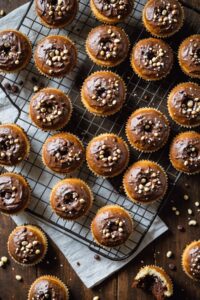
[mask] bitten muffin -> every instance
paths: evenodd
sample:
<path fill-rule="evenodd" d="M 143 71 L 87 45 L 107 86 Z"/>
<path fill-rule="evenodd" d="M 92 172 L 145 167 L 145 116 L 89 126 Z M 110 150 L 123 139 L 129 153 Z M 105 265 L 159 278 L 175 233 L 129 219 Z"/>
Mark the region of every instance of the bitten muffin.
<path fill-rule="evenodd" d="M 163 38 L 168 37 L 173 35 L 178 31 L 179 31 L 183 24 L 184 15 L 184 11 L 180 3 L 176 0 L 148 0 L 144 8 L 142 16 L 143 18 L 143 23 L 145 27 L 152 35 Z"/>
<path fill-rule="evenodd" d="M 53 211 L 59 216 L 64 219 L 70 220 L 74 220 L 79 218 L 87 214 L 92 205 L 93 199 L 93 195 L 90 189 L 87 184 L 83 181 L 77 178 L 69 178 L 58 182 L 54 187 L 51 193 L 50 198 L 50 203 Z"/>
<path fill-rule="evenodd" d="M 125 60 L 128 53 L 129 47 L 129 40 L 124 30 L 119 27 L 106 25 L 100 25 L 100 26 L 93 28 L 90 32 L 87 38 L 86 43 L 86 50 L 88 55 L 92 61 L 98 65 L 108 67 L 113 67 L 118 65 Z"/>
<path fill-rule="evenodd" d="M 149 265 L 148 265 L 141 268 L 134 279 L 132 286 L 134 288 L 140 288 L 147 292 L 152 294 L 156 300 L 163 300 L 173 295 L 173 284 L 170 277 L 168 275 L 163 269 L 157 266 Z"/>
<path fill-rule="evenodd" d="M 116 74 L 112 72 L 104 71 L 99 71 L 94 73 L 87 77 L 83 84 L 81 92 L 81 96 L 82 102 L 88 111 L 96 115 L 102 116 L 106 116 L 114 114 L 121 109 L 125 100 L 126 96 L 126 87 L 124 82 L 122 78 Z"/>
<path fill-rule="evenodd" d="M 30 149 L 30 144 L 28 138 L 23 129 L 18 126 L 14 124 L 3 124 L 5 125 L 0 125 L 0 165 L 5 166 L 12 166 L 17 164 L 28 157 Z"/>
<path fill-rule="evenodd" d="M 182 266 L 185 273 L 192 279 L 198 281 L 200 281 L 200 240 L 196 241 L 194 241 L 187 245 L 184 251 L 183 250 L 182 261 Z"/>
<path fill-rule="evenodd" d="M 96 175 L 104 177 L 113 177 L 119 175 L 127 166 L 129 159 L 129 150 L 127 144 L 123 140 L 123 139 L 116 135 L 111 133 L 105 133 L 93 138 L 89 143 L 86 150 L 86 159 L 89 167 L 92 172 Z"/>
<path fill-rule="evenodd" d="M 77 59 L 77 51 L 75 46 L 73 42 L 66 36 L 61 36 L 53 35 L 44 38 L 40 40 L 36 47 L 34 54 L 34 58 L 36 66 L 40 72 L 42 74 L 48 77 L 56 77 L 60 78 L 71 72 L 76 65 Z"/>
<path fill-rule="evenodd" d="M 43 163 L 50 169 L 55 172 L 63 174 L 67 174 L 72 172 L 79 168 L 83 161 L 85 156 L 85 152 L 82 144 L 80 140 L 74 135 L 70 133 L 63 132 L 54 135 L 48 138 L 45 142 L 42 149 L 42 155 Z"/>
<path fill-rule="evenodd" d="M 4 213 L 9 215 L 16 214 L 22 211 L 27 207 L 30 200 L 31 192 L 29 185 L 25 178 L 19 174 L 13 173 L 5 173 L 0 175 L 0 211 Z"/>
<path fill-rule="evenodd" d="M 146 160 L 141 160 L 132 164 L 126 172 L 123 179 L 123 184 L 125 192 L 128 198 L 134 202 L 138 203 L 147 204 L 152 202 L 163 198 L 166 192 L 168 185 L 167 175 L 160 165 L 152 161 Z"/>
<path fill-rule="evenodd" d="M 140 108 L 133 112 L 129 118 L 126 127 L 126 134 L 129 141 L 133 147 L 140 151 L 145 152 L 153 152 L 158 150 L 166 144 L 167 140 L 170 132 L 169 123 L 166 117 L 159 111 L 153 108 Z"/>
<path fill-rule="evenodd" d="M 189 174 L 193 174 L 198 173 L 200 172 L 200 134 L 194 131 L 186 131 L 188 132 L 184 132 L 177 135 L 172 142 L 170 149 L 170 160 L 174 168 L 179 171 Z"/>
<path fill-rule="evenodd" d="M 38 264 L 43 259 L 46 254 L 48 246 L 47 241 L 47 239 L 44 233 L 37 227 L 33 225 L 20 225 L 22 226 L 17 226 L 11 233 L 8 239 L 8 251 L 12 259 L 17 263 L 24 266 L 32 266 Z"/>
<path fill-rule="evenodd" d="M 97 19 L 102 22 L 109 24 L 115 24 L 115 23 L 123 21 L 132 11 L 133 10 L 134 2 L 133 0 L 90 0 L 90 4 L 92 11 Z"/>
<path fill-rule="evenodd" d="M 35 0 L 35 8 L 38 15 L 44 25 L 51 28 L 61 28 L 71 23 L 74 19 L 76 15 L 78 8 L 78 4 L 77 0 L 58 0 L 52 1 L 54 0 L 47 1 L 49 0 Z"/>
<path fill-rule="evenodd" d="M 133 48 L 131 56 L 131 65 L 134 71 L 137 75 L 145 80 L 153 81 L 155 80 L 159 80 L 167 76 L 170 72 L 173 65 L 173 52 L 170 46 L 165 42 L 159 39 L 153 38 L 146 38 L 148 39 L 143 39 L 138 42 Z"/>
<path fill-rule="evenodd" d="M 179 48 L 178 54 L 178 58 L 180 66 L 183 72 L 187 75 L 193 78 L 200 78 L 200 34 L 196 34 L 188 37 L 182 42 Z"/>
<path fill-rule="evenodd" d="M 200 125 L 200 87 L 198 84 L 190 82 L 185 82 L 179 84 L 173 88 L 168 97 L 168 110 L 171 117 L 176 123 L 182 126 L 187 127 L 194 127 Z"/>
<path fill-rule="evenodd" d="M 63 128 L 69 121 L 71 117 L 72 111 L 72 105 L 70 99 L 66 94 L 59 90 L 54 88 L 46 88 L 41 90 L 33 96 L 30 102 L 29 111 L 30 116 L 32 121 L 36 124 L 36 126 L 44 130 L 58 130 Z"/>
<path fill-rule="evenodd" d="M 14 73 L 26 67 L 30 60 L 32 55 L 32 47 L 30 43 L 28 38 L 25 35 L 18 31 L 14 30 L 11 30 L 7 29 L 9 30 L 4 30 L 0 31 L 0 72 L 10 73 Z"/>
<path fill-rule="evenodd" d="M 91 228 L 92 234 L 96 242 L 101 245 L 107 247 L 113 247 L 118 246 L 126 242 L 133 231 L 133 221 L 131 217 L 127 211 L 123 208 L 117 205 L 107 205 L 98 210 L 96 215 L 91 224 Z"/>
<path fill-rule="evenodd" d="M 28 296 L 28 300 L 40 300 L 45 299 L 54 300 L 68 300 L 69 298 L 69 292 L 67 287 L 61 280 L 54 276 L 48 275 L 43 275 L 35 280 L 32 284 L 30 288 Z"/>

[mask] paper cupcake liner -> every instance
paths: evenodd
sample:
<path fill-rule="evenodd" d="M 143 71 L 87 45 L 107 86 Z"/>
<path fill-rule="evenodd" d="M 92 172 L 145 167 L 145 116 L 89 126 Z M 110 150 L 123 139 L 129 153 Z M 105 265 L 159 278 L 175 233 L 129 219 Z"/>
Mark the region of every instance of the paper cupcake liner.
<path fill-rule="evenodd" d="M 58 282 L 65 291 L 66 293 L 66 300 L 69 300 L 69 290 L 68 288 L 63 281 L 56 276 L 50 275 L 43 275 L 39 277 L 31 284 L 31 285 L 29 289 L 28 295 L 28 299 L 26 300 L 32 300 L 31 295 L 31 291 L 32 289 L 35 285 L 37 283 L 41 280 L 46 280 L 51 279 L 49 280 L 53 279 Z"/>
<path fill-rule="evenodd" d="M 47 87 L 42 89 L 34 95 L 31 99 L 31 100 L 36 97 L 38 93 L 42 92 L 49 91 L 49 89 L 56 91 L 62 92 L 64 96 L 64 97 L 68 99 L 70 105 L 70 109 L 69 113 L 68 118 L 62 126 L 58 127 L 55 129 L 56 128 L 49 129 L 45 129 L 41 127 L 32 120 L 30 112 L 30 104 L 29 107 L 29 117 L 34 124 L 40 129 L 44 132 L 52 132 L 61 130 L 70 122 L 72 115 L 73 111 L 73 107 L 70 97 L 62 91 L 62 90 L 50 87 Z"/>
<path fill-rule="evenodd" d="M 100 177 L 105 179 L 108 178 L 112 178 L 117 176 L 123 172 L 127 167 L 130 159 L 130 153 L 129 148 L 127 144 L 124 140 L 124 139 L 119 136 L 115 134 L 109 133 L 102 133 L 97 136 L 92 138 L 90 142 L 88 144 L 86 148 L 86 162 L 89 169 L 96 177 Z M 96 137 L 105 136 L 109 136 L 107 135 L 112 136 L 113 136 L 113 135 L 118 138 L 122 141 L 123 141 L 124 144 L 127 150 L 128 156 L 126 164 L 125 164 L 121 170 L 113 175 L 102 175 L 95 172 L 90 166 L 88 162 L 87 157 L 88 148 L 93 141 Z"/>
<path fill-rule="evenodd" d="M 74 178 L 66 178 L 58 182 L 53 188 L 50 195 L 50 203 L 52 211 L 60 218 L 66 221 L 71 222 L 69 221 L 74 221 L 80 219 L 85 216 L 87 215 L 91 208 L 93 204 L 94 198 L 94 196 L 91 189 L 86 182 L 79 178 L 76 178 L 72 177 Z M 53 193 L 60 185 L 66 181 L 69 181 L 73 179 L 76 179 L 80 181 L 86 188 L 90 196 L 90 202 L 86 210 L 83 214 L 83 215 L 73 218 L 65 218 L 58 214 L 54 209 L 52 203 L 52 197 Z"/>
<path fill-rule="evenodd" d="M 170 132 L 170 124 L 167 118 L 162 112 L 155 108 L 151 107 L 143 107 L 135 110 L 128 119 L 126 123 L 125 131 L 126 135 L 127 138 L 131 146 L 136 150 L 142 153 L 152 153 L 156 152 L 165 146 L 168 140 Z M 133 114 L 139 111 L 143 111 L 141 110 L 152 110 L 156 111 L 161 114 L 164 118 L 166 122 L 167 126 L 168 124 L 169 130 L 168 135 L 165 141 L 157 148 L 153 150 L 142 150 L 134 144 L 132 142 L 129 138 L 128 133 L 128 128 L 127 130 L 129 120 L 131 119 Z"/>
<path fill-rule="evenodd" d="M 139 204 L 147 204 L 147 205 L 154 202 L 162 200 L 166 194 L 168 187 L 168 178 L 167 174 L 162 166 L 156 162 L 155 162 L 151 160 L 147 160 L 143 159 L 144 160 L 140 160 L 134 163 L 130 166 L 125 173 L 123 177 L 123 187 L 126 195 L 129 200 L 130 198 L 130 200 L 138 205 Z M 135 163 L 139 163 L 137 162 L 149 162 L 154 164 L 158 167 L 159 167 L 161 171 L 162 171 L 165 176 L 166 181 L 166 185 L 165 190 L 164 189 L 162 196 L 154 200 L 145 201 L 141 200 L 137 200 L 131 197 L 131 196 L 126 188 L 125 179 L 126 174 L 129 170 L 130 169 L 135 165 Z"/>
<path fill-rule="evenodd" d="M 183 270 L 185 274 L 193 280 L 198 282 L 199 280 L 193 277 L 188 271 L 185 265 L 185 261 L 187 260 L 187 255 L 188 255 L 187 251 L 194 246 L 196 246 L 196 244 L 199 244 L 200 247 L 200 240 L 195 240 L 187 244 L 186 245 L 182 253 L 181 260 L 181 265 Z"/>
<path fill-rule="evenodd" d="M 125 102 L 127 94 L 127 88 L 125 83 L 121 76 L 120 76 L 116 73 L 111 71 L 105 70 L 100 70 L 102 71 L 97 71 L 90 74 L 84 81 L 81 88 L 81 101 L 86 110 L 90 112 L 92 114 L 98 117 L 105 117 L 110 116 L 115 114 L 121 110 Z M 94 75 L 98 74 L 102 74 L 100 73 L 107 73 L 113 75 L 118 78 L 118 80 L 122 82 L 124 89 L 125 92 L 123 102 L 122 100 L 121 106 L 118 107 L 112 111 L 110 111 L 106 113 L 99 113 L 92 111 L 92 108 L 91 111 L 88 104 L 88 106 L 84 103 L 88 101 L 84 101 L 83 88 L 87 80 Z"/>
<path fill-rule="evenodd" d="M 48 250 L 48 240 L 45 232 L 38 226 L 34 224 L 35 225 L 29 224 L 25 225 L 20 225 L 15 227 L 15 228 L 10 234 L 8 238 L 7 245 L 8 252 L 13 261 L 17 264 L 22 266 L 23 267 L 31 267 L 36 265 L 42 262 L 44 259 Z M 44 251 L 43 255 L 39 258 L 33 263 L 27 264 L 21 263 L 14 258 L 10 251 L 9 246 L 9 241 L 12 235 L 18 227 L 23 227 L 24 226 L 33 228 L 34 226 L 34 230 L 37 230 L 37 234 L 41 234 L 39 235 L 42 236 L 42 240 L 44 241 Z"/>

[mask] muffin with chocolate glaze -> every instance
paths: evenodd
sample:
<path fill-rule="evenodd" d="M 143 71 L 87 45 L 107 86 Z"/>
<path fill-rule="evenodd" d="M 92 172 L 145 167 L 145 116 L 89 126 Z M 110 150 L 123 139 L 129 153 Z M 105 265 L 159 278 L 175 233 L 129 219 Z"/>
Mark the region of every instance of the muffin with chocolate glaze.
<path fill-rule="evenodd" d="M 93 28 L 90 32 L 87 38 L 86 43 L 86 49 L 87 53 L 92 61 L 98 65 L 108 67 L 113 67 L 119 65 L 123 61 L 124 61 L 128 53 L 129 47 L 129 40 L 124 30 L 119 27 L 106 25 L 100 25 L 100 26 Z"/>
<path fill-rule="evenodd" d="M 141 268 L 135 277 L 132 286 L 134 288 L 139 288 L 144 290 L 145 292 L 150 293 L 154 296 L 154 299 L 159 300 L 163 300 L 173 295 L 173 284 L 170 277 L 168 275 L 163 269 L 157 266 L 152 265 L 148 265 Z"/>
<path fill-rule="evenodd" d="M 72 105 L 70 99 L 66 94 L 59 90 L 54 88 L 46 88 L 41 90 L 33 96 L 30 102 L 29 111 L 30 116 L 32 121 L 36 124 L 36 126 L 44 130 L 58 130 L 63 128 L 69 121 L 71 117 L 72 111 Z"/>
<path fill-rule="evenodd" d="M 178 31 L 179 31 L 183 24 L 184 15 L 184 11 L 180 3 L 176 0 L 148 0 L 143 10 L 143 23 L 146 29 L 153 35 L 158 37 L 165 38 L 173 35 Z"/>
<path fill-rule="evenodd" d="M 200 87 L 198 84 L 190 82 L 179 83 L 176 87 L 173 88 L 168 97 L 168 110 L 171 117 L 175 122 L 182 126 L 187 127 L 192 127 L 199 126 L 200 124 Z"/>
<path fill-rule="evenodd" d="M 30 288 L 28 296 L 28 300 L 41 300 L 45 299 L 54 300 L 68 300 L 69 298 L 69 292 L 67 287 L 61 280 L 54 276 L 48 275 L 43 275 L 35 280 L 32 284 Z"/>
<path fill-rule="evenodd" d="M 5 173 L 0 175 L 0 212 L 1 212 L 8 215 L 16 214 L 22 211 L 27 207 L 30 200 L 31 195 L 31 191 L 28 183 L 24 177 L 19 174 L 13 173 Z"/>
<path fill-rule="evenodd" d="M 166 144 L 167 140 L 170 132 L 169 123 L 167 119 L 161 112 L 156 109 L 152 108 L 140 108 L 133 112 L 129 118 L 126 127 L 126 134 L 129 141 L 132 146 L 136 149 L 143 152 L 153 152 L 158 150 Z"/>
<path fill-rule="evenodd" d="M 152 81 L 159 80 L 167 76 L 170 72 L 173 65 L 173 52 L 170 46 L 165 42 L 159 39 L 153 38 L 146 38 L 148 39 L 143 39 L 138 42 L 133 48 L 131 56 L 131 65 L 135 73 L 140 77 L 146 80 Z"/>
<path fill-rule="evenodd" d="M 192 279 L 196 281 L 200 281 L 200 240 L 196 241 L 194 241 L 187 245 L 184 251 L 183 250 L 182 261 L 182 266 L 185 273 Z"/>
<path fill-rule="evenodd" d="M 188 132 L 184 132 L 177 135 L 172 142 L 170 149 L 170 160 L 174 168 L 179 171 L 189 174 L 193 174 L 198 173 L 200 172 L 200 135 L 198 132 L 192 131 L 186 131 Z"/>
<path fill-rule="evenodd" d="M 20 225 L 22 226 L 17 226 L 11 233 L 8 239 L 8 251 L 12 259 L 17 263 L 24 266 L 32 266 L 37 264 L 42 261 L 42 260 L 46 254 L 48 246 L 47 241 L 47 239 L 44 233 L 37 227 L 33 225 Z"/>
<path fill-rule="evenodd" d="M 74 171 L 80 167 L 84 159 L 85 153 L 84 148 L 80 140 L 74 135 L 70 133 L 62 132 L 49 137 L 45 142 L 42 149 L 42 159 L 44 164 L 51 170 L 58 173 L 62 174 L 66 174 L 70 173 Z"/>
<path fill-rule="evenodd" d="M 28 157 L 30 149 L 30 144 L 28 138 L 23 129 L 18 126 L 15 124 L 3 124 L 5 125 L 0 125 L 0 165 L 5 166 L 12 166 L 16 165 Z"/>
<path fill-rule="evenodd" d="M 134 2 L 133 0 L 90 0 L 90 4 L 92 11 L 97 19 L 102 22 L 109 24 L 115 24 L 115 23 L 123 21 L 132 11 L 133 10 Z"/>
<path fill-rule="evenodd" d="M 77 60 L 77 52 L 76 48 L 74 44 L 68 37 L 64 36 L 53 35 L 44 38 L 40 40 L 36 47 L 34 54 L 34 58 L 36 66 L 40 72 L 42 74 L 48 77 L 55 77 L 59 78 L 64 76 L 73 70 L 76 64 Z"/>
<path fill-rule="evenodd" d="M 187 75 L 193 78 L 200 78 L 200 34 L 196 34 L 188 37 L 182 42 L 179 48 L 178 54 L 178 58 L 180 66 L 183 72 Z"/>
<path fill-rule="evenodd" d="M 129 159 L 129 150 L 127 144 L 123 140 L 123 139 L 116 135 L 111 133 L 105 133 L 93 138 L 89 143 L 86 150 L 86 158 L 88 166 L 93 173 L 98 176 L 107 177 L 113 177 L 119 175 L 127 167 Z"/>
<path fill-rule="evenodd" d="M 127 211 L 123 208 L 117 205 L 107 205 L 98 210 L 96 215 L 91 224 L 91 228 L 92 234 L 96 242 L 101 245 L 107 247 L 115 247 L 125 243 L 133 231 L 133 221 L 131 217 Z"/>
<path fill-rule="evenodd" d="M 163 198 L 166 192 L 168 185 L 167 175 L 161 166 L 156 163 L 152 161 L 146 160 L 141 160 L 132 164 L 126 172 L 123 179 L 123 184 L 125 192 L 128 198 L 137 203 L 147 204 L 161 199 Z"/>
<path fill-rule="evenodd" d="M 82 102 L 88 111 L 96 115 L 103 116 L 113 115 L 114 114 L 121 109 L 126 97 L 126 87 L 124 82 L 122 78 L 115 73 L 106 71 L 97 71 L 86 78 L 83 84 L 81 92 L 81 96 Z"/>
<path fill-rule="evenodd" d="M 7 29 L 9 30 L 4 30 L 0 31 L 0 72 L 9 73 L 14 73 L 26 67 L 30 60 L 32 55 L 32 47 L 30 43 L 28 38 L 25 35 L 18 31 L 14 30 L 11 30 Z"/>
<path fill-rule="evenodd" d="M 78 8 L 78 4 L 77 0 L 35 0 L 35 8 L 38 15 L 44 25 L 50 28 L 61 28 L 71 23 L 74 19 L 76 15 Z"/>
<path fill-rule="evenodd" d="M 86 183 L 80 179 L 76 178 L 69 178 L 58 182 L 54 187 L 51 193 L 50 198 L 50 203 L 53 210 L 57 215 L 64 219 L 71 220 L 75 220 L 87 214 L 92 205 L 93 199 L 93 195 L 90 189 Z"/>

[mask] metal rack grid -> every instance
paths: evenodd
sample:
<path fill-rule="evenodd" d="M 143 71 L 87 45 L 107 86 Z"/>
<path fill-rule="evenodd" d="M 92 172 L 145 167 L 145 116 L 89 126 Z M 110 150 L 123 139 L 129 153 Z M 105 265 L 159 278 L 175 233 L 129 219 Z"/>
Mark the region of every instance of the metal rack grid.
<path fill-rule="evenodd" d="M 92 115 L 84 109 L 80 101 L 80 88 L 86 76 L 99 69 L 87 58 L 84 45 L 88 32 L 100 23 L 91 14 L 88 0 L 80 0 L 79 5 L 79 12 L 73 24 L 66 29 L 53 30 L 42 26 L 34 11 L 32 0 L 27 11 L 18 28 L 29 37 L 34 47 L 40 39 L 51 34 L 66 34 L 75 42 L 78 49 L 78 64 L 72 73 L 61 79 L 48 79 L 39 74 L 34 65 L 33 58 L 25 69 L 14 75 L 7 74 L 1 77 L 1 85 L 6 97 L 15 105 L 17 112 L 16 123 L 24 128 L 31 141 L 31 151 L 29 159 L 23 162 L 18 166 L 9 169 L 12 171 L 19 172 L 29 180 L 33 192 L 33 196 L 28 211 L 36 217 L 84 244 L 97 253 L 113 260 L 121 260 L 127 258 L 137 249 L 150 227 L 164 202 L 170 197 L 174 187 L 180 176 L 171 166 L 168 159 L 168 150 L 167 146 L 157 153 L 149 154 L 141 154 L 131 149 L 131 157 L 132 161 L 140 159 L 151 159 L 161 164 L 169 175 L 169 189 L 164 201 L 143 206 L 134 204 L 125 197 L 119 188 L 122 180 L 121 176 L 111 180 L 107 180 L 95 177 L 88 169 L 86 164 L 77 172 L 72 175 L 81 178 L 87 182 L 93 190 L 95 197 L 94 204 L 89 214 L 76 222 L 67 222 L 61 219 L 52 212 L 49 203 L 49 196 L 51 189 L 63 176 L 54 173 L 45 168 L 41 160 L 41 150 L 43 143 L 49 135 L 36 127 L 29 118 L 28 113 L 29 101 L 32 95 L 36 77 L 40 85 L 41 81 L 44 86 L 50 86 L 61 89 L 71 97 L 74 109 L 73 116 L 66 130 L 78 135 L 86 145 L 92 137 L 105 132 L 113 132 L 125 138 L 124 131 L 124 125 L 131 112 L 138 107 L 151 106 L 159 109 L 166 114 L 166 96 L 170 90 L 180 79 L 184 80 L 184 75 L 174 69 L 171 76 L 160 82 L 151 83 L 138 78 L 131 70 L 128 60 L 113 70 L 123 77 L 127 86 L 127 100 L 122 110 L 114 116 L 103 118 L 97 117 Z M 126 208 L 133 217 L 135 224 L 134 232 L 128 241 L 122 246 L 111 249 L 100 247 L 94 243 L 90 230 L 90 224 L 97 210 L 105 204 L 117 204 Z M 141 12 L 146 0 L 136 0 L 133 14 L 128 18 L 124 24 L 120 24 L 126 31 L 132 41 L 136 41 L 148 35 L 141 26 Z M 9 95 L 4 87 L 6 82 L 19 86 L 21 91 L 16 95 Z M 172 130 L 177 132 L 178 128 L 172 124 Z M 21 88 L 20 81 L 25 82 Z"/>

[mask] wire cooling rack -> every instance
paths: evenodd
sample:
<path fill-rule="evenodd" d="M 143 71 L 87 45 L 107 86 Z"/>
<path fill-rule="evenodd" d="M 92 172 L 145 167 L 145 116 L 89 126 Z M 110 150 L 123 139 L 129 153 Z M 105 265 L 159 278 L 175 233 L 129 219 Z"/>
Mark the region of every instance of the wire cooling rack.
<path fill-rule="evenodd" d="M 29 159 L 22 162 L 19 166 L 11 168 L 11 171 L 19 172 L 29 180 L 33 192 L 32 201 L 27 211 L 44 222 L 45 222 L 89 247 L 93 251 L 113 260 L 121 260 L 129 257 L 137 249 L 151 226 L 161 207 L 170 196 L 180 176 L 171 166 L 168 157 L 168 146 L 164 147 L 161 151 L 151 155 L 143 154 L 131 150 L 131 162 L 140 159 L 151 159 L 161 164 L 165 169 L 169 177 L 169 189 L 164 201 L 144 206 L 134 204 L 125 197 L 120 187 L 122 179 L 121 175 L 111 181 L 95 177 L 88 169 L 86 164 L 77 172 L 73 175 L 81 178 L 87 182 L 93 190 L 95 197 L 94 204 L 89 214 L 76 222 L 66 222 L 53 213 L 49 204 L 49 196 L 52 188 L 63 176 L 53 173 L 45 168 L 41 160 L 41 148 L 49 133 L 44 133 L 31 122 L 28 115 L 29 102 L 32 95 L 34 85 L 50 86 L 61 89 L 69 95 L 73 103 L 74 110 L 72 118 L 66 130 L 78 135 L 85 145 L 92 137 L 105 132 L 113 132 L 125 138 L 124 126 L 129 115 L 138 107 L 152 106 L 167 114 L 166 98 L 172 87 L 185 78 L 176 64 L 170 76 L 160 82 L 149 83 L 138 78 L 132 71 L 128 60 L 113 70 L 122 76 L 127 86 L 127 100 L 122 110 L 114 116 L 102 118 L 91 115 L 82 105 L 80 99 L 80 89 L 84 79 L 93 72 L 99 69 L 88 58 L 85 51 L 85 40 L 90 30 L 100 23 L 92 15 L 89 5 L 89 0 L 80 0 L 79 5 L 79 12 L 73 24 L 66 29 L 58 30 L 48 29 L 41 24 L 35 13 L 32 0 L 19 26 L 18 29 L 27 35 L 33 44 L 33 52 L 35 46 L 40 39 L 51 34 L 66 34 L 75 42 L 78 49 L 78 65 L 72 73 L 61 79 L 48 79 L 39 74 L 34 65 L 33 58 L 26 68 L 15 75 L 3 75 L 1 79 L 1 86 L 5 94 L 5 98 L 12 102 L 16 109 L 17 114 L 15 122 L 24 128 L 31 141 L 31 151 Z M 117 204 L 126 208 L 133 217 L 135 224 L 134 232 L 128 241 L 122 246 L 111 249 L 106 249 L 95 244 L 91 235 L 90 228 L 91 221 L 99 208 L 107 204 Z M 141 14 L 145 0 L 135 0 L 134 12 L 121 26 L 126 30 L 132 44 L 148 35 L 143 28 L 141 22 Z M 19 86 L 19 94 L 8 94 L 5 88 L 5 82 Z M 176 45 L 172 45 L 176 52 L 177 46 L 184 37 L 184 29 L 176 37 Z M 172 123 L 172 135 L 180 129 Z M 187 25 L 187 36 L 190 29 Z"/>

